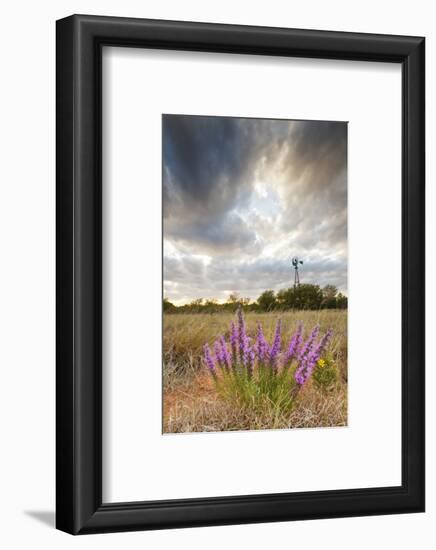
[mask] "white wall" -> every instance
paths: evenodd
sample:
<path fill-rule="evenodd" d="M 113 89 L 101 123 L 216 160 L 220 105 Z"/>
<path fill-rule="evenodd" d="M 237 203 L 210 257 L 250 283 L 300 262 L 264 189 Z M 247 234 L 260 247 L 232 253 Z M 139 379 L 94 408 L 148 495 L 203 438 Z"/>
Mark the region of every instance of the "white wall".
<path fill-rule="evenodd" d="M 436 375 L 429 355 L 427 382 L 429 388 L 427 433 L 428 491 L 426 514 L 196 529 L 143 533 L 133 533 L 74 538 L 53 530 L 54 490 L 54 410 L 55 276 L 54 272 L 55 144 L 55 20 L 72 13 L 82 13 L 340 30 L 420 35 L 427 36 L 427 139 L 427 182 L 435 177 L 435 161 L 430 157 L 435 145 L 435 111 L 433 99 L 436 95 L 435 52 L 436 27 L 431 1 L 378 1 L 314 0 L 281 2 L 277 0 L 239 0 L 212 2 L 198 0 L 138 0 L 76 1 L 58 0 L 54 2 L 11 2 L 4 5 L 2 11 L 1 45 L 0 128 L 2 159 L 0 163 L 0 258 L 0 362 L 2 377 L 0 381 L 0 515 L 1 521 L 0 540 L 5 548 L 11 549 L 32 546 L 44 548 L 117 548 L 123 544 L 133 548 L 220 548 L 242 544 L 256 549 L 276 545 L 283 547 L 354 549 L 388 546 L 394 548 L 431 548 L 436 518 L 436 476 L 433 466 L 436 462 L 436 401 L 432 396 Z M 436 223 L 428 215 L 428 281 L 436 280 L 435 244 Z M 428 337 L 430 344 L 435 325 L 434 304 L 435 290 L 428 286 Z M 428 184 L 428 213 L 436 202 L 435 190 Z"/>

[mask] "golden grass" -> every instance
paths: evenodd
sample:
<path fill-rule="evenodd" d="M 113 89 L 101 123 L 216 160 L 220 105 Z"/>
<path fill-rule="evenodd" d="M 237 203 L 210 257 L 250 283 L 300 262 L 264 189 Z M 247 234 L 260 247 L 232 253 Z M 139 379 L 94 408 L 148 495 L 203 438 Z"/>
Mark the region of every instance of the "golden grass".
<path fill-rule="evenodd" d="M 283 334 L 286 340 L 301 320 L 308 332 L 319 322 L 322 332 L 331 327 L 335 333 L 329 347 L 339 371 L 339 379 L 334 388 L 329 391 L 318 390 L 310 380 L 300 392 L 295 406 L 291 412 L 282 415 L 273 409 L 255 413 L 246 408 L 238 409 L 232 404 L 220 399 L 209 376 L 202 365 L 202 348 L 205 342 L 212 343 L 219 334 L 227 335 L 233 315 L 225 313 L 211 314 L 165 314 L 164 322 L 164 433 L 246 430 L 311 427 L 343 426 L 347 424 L 347 312 L 342 310 L 310 311 L 262 313 L 245 313 L 248 334 L 255 335 L 257 321 L 261 321 L 266 337 L 272 341 L 276 320 L 282 318 Z"/>

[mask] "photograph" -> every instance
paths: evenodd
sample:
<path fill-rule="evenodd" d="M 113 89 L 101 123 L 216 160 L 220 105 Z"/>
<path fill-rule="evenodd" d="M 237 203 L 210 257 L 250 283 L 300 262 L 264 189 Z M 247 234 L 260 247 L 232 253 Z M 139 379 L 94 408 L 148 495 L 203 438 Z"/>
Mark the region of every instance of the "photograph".
<path fill-rule="evenodd" d="M 348 298 L 347 283 L 347 222 L 347 145 L 348 125 L 347 121 L 297 120 L 175 114 L 162 114 L 163 305 L 163 433 L 221 432 L 302 428 L 347 427 L 348 398 L 347 323 Z"/>

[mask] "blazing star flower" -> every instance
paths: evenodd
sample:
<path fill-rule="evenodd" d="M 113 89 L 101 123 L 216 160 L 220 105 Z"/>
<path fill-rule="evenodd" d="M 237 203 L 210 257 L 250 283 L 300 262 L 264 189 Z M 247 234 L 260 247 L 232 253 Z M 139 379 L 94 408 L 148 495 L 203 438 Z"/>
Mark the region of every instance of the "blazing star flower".
<path fill-rule="evenodd" d="M 295 379 L 298 384 L 302 385 L 305 383 L 312 373 L 314 368 L 320 357 L 325 350 L 332 335 L 332 330 L 328 329 L 317 345 L 313 347 L 309 353 L 304 357 L 302 359 L 295 373 Z"/>
<path fill-rule="evenodd" d="M 276 372 L 278 368 L 277 362 L 278 355 L 280 351 L 281 341 L 281 320 L 278 320 L 276 326 L 274 340 L 269 353 L 269 357 L 271 365 Z"/>
<path fill-rule="evenodd" d="M 248 357 L 250 346 L 250 342 L 246 330 L 245 322 L 242 309 L 243 308 L 239 307 L 238 312 L 238 341 L 240 357 L 244 366 L 247 366 L 248 362 Z"/>
<path fill-rule="evenodd" d="M 242 308 L 240 306 L 237 313 L 238 317 L 238 338 L 239 348 L 242 352 L 247 343 L 247 337 L 246 330 L 245 321 Z"/>
<path fill-rule="evenodd" d="M 300 367 L 295 373 L 295 377 L 294 375 L 295 380 L 299 386 L 301 386 L 305 383 L 306 379 L 306 378 L 303 372 L 303 367 Z"/>
<path fill-rule="evenodd" d="M 249 345 L 249 340 L 247 339 L 242 351 L 242 365 L 243 363 L 244 367 L 248 367 L 249 365 L 249 358 L 251 349 Z"/>
<path fill-rule="evenodd" d="M 256 342 L 255 347 L 256 352 L 260 361 L 263 361 L 266 357 L 268 353 L 269 347 L 268 343 L 265 338 L 263 332 L 262 327 L 260 323 L 258 323 L 257 338 Z"/>
<path fill-rule="evenodd" d="M 232 320 L 231 325 L 231 329 L 230 342 L 231 346 L 233 363 L 236 364 L 238 359 L 238 330 L 234 322 Z"/>
<path fill-rule="evenodd" d="M 245 321 L 242 308 L 240 305 L 237 311 L 238 323 L 238 334 L 240 344 L 241 342 L 244 338 L 246 336 L 246 332 Z"/>
<path fill-rule="evenodd" d="M 331 328 L 329 328 L 326 332 L 323 337 L 320 341 L 318 345 L 315 349 L 316 360 L 317 362 L 326 349 L 330 341 L 333 334 L 333 332 Z M 323 361 L 325 365 L 325 360 L 320 360 Z"/>
<path fill-rule="evenodd" d="M 204 352 L 204 359 L 206 366 L 213 377 L 216 378 L 217 375 L 216 370 L 216 366 L 215 361 L 212 356 L 210 350 L 209 345 L 206 343 L 203 348 Z"/>
<path fill-rule="evenodd" d="M 320 325 L 316 325 L 310 334 L 303 346 L 302 346 L 298 355 L 298 361 L 300 362 L 309 354 L 316 339 L 318 335 L 320 329 Z"/>
<path fill-rule="evenodd" d="M 314 357 L 314 352 L 312 351 L 300 360 L 296 371 L 294 376 L 295 380 L 299 385 L 303 385 L 308 379 L 311 372 L 311 364 L 315 364 Z"/>
<path fill-rule="evenodd" d="M 227 371 L 230 371 L 232 367 L 232 362 L 231 355 L 227 347 L 227 344 L 223 335 L 220 337 L 221 349 L 221 355 L 224 366 Z"/>
<path fill-rule="evenodd" d="M 293 359 L 298 353 L 302 342 L 302 338 L 303 324 L 300 322 L 296 331 L 292 337 L 285 357 L 285 365 L 287 362 L 289 366 Z"/>
<path fill-rule="evenodd" d="M 218 363 L 219 367 L 223 368 L 224 366 L 224 358 L 222 349 L 222 345 L 218 339 L 214 344 L 214 349 L 215 357 Z"/>
<path fill-rule="evenodd" d="M 310 375 L 312 371 L 312 366 L 314 365 L 313 356 L 313 352 L 311 352 L 299 362 L 298 367 L 294 375 L 295 381 L 301 386 L 306 382 Z"/>

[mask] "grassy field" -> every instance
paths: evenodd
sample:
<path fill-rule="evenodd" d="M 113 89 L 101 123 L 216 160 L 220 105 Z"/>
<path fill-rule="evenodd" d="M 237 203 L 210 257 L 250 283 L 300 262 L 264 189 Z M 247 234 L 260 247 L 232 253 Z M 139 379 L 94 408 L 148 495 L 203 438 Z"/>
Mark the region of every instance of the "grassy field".
<path fill-rule="evenodd" d="M 272 313 L 247 313 L 245 317 L 248 333 L 255 336 L 257 320 L 262 323 L 265 335 L 270 342 L 273 340 L 275 324 L 279 317 L 282 321 L 283 336 L 286 340 L 302 320 L 307 333 L 318 323 L 323 334 L 328 328 L 333 328 L 333 337 L 328 349 L 338 373 L 337 382 L 327 389 L 318 389 L 311 378 L 301 389 L 292 410 L 286 413 L 279 413 L 275 410 L 253 411 L 246 407 L 238 407 L 222 398 L 217 392 L 212 378 L 202 363 L 202 348 L 207 341 L 210 345 L 221 334 L 228 335 L 229 324 L 235 317 L 228 313 L 208 314 L 164 314 L 164 384 L 163 429 L 164 433 L 223 431 L 311 427 L 343 426 L 347 424 L 347 312 L 343 310 L 320 310 Z"/>

